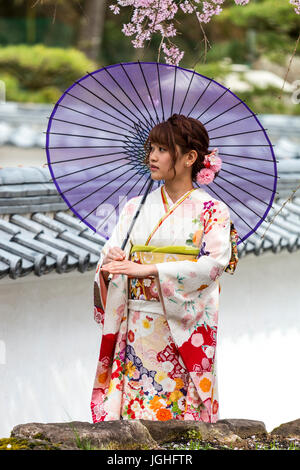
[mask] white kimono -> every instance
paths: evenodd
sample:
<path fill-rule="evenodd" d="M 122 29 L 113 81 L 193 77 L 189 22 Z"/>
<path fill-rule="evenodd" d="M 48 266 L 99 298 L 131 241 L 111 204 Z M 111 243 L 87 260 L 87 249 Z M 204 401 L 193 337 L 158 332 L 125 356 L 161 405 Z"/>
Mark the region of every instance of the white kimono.
<path fill-rule="evenodd" d="M 218 401 L 216 367 L 216 345 L 220 289 L 219 278 L 232 261 L 232 246 L 230 213 L 226 204 L 212 197 L 202 188 L 190 190 L 174 204 L 163 185 L 148 195 L 132 230 L 125 248 L 126 258 L 135 260 L 130 255 L 132 247 L 150 247 L 143 258 L 143 262 L 156 264 L 159 276 L 152 280 L 152 296 L 145 297 L 145 292 L 135 288 L 135 296 L 130 298 L 128 275 L 114 275 L 107 289 L 100 267 L 110 247 L 121 246 L 133 217 L 139 206 L 142 196 L 132 198 L 126 203 L 110 238 L 103 247 L 96 271 L 94 287 L 94 317 L 101 327 L 102 340 L 91 401 L 92 422 L 121 419 L 146 419 L 159 420 L 176 419 L 214 422 L 218 420 Z M 161 249 L 160 259 L 155 251 Z M 150 285 L 149 278 L 144 285 Z"/>

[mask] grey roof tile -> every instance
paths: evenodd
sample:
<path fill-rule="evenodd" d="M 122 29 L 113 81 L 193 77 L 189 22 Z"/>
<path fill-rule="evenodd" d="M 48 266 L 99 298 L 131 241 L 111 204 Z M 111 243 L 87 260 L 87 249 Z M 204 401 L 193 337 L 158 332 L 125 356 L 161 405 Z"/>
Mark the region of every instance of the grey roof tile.
<path fill-rule="evenodd" d="M 0 170 L 0 279 L 8 276 L 14 279 L 33 273 L 38 276 L 44 275 L 52 271 L 62 274 L 75 270 L 82 272 L 95 269 L 102 247 L 106 240 L 94 232 L 75 216 L 60 197 L 53 183 L 47 183 L 49 176 L 48 168 L 42 168 L 29 167 L 29 169 L 20 168 Z M 300 250 L 300 197 L 295 194 L 274 219 L 270 228 L 269 223 L 285 202 L 285 193 L 281 191 L 275 199 L 266 219 L 246 241 L 238 245 L 238 253 L 240 258 L 252 254 L 259 256 L 266 252 L 278 253 L 284 250 L 291 253 L 296 250 Z M 296 188 L 297 176 L 300 159 L 299 162 L 282 166 L 287 175 L 286 186 L 287 196 L 291 196 L 291 188 Z M 289 185 L 292 180 L 293 184 Z"/>
<path fill-rule="evenodd" d="M 7 264 L 0 260 L 0 279 L 4 277 L 9 274 L 10 269 L 8 264 Z"/>
<path fill-rule="evenodd" d="M 23 262 L 23 258 L 12 253 L 8 250 L 0 248 L 0 260 L 8 266 L 9 270 L 9 276 L 14 279 L 21 276 L 22 272 L 24 271 L 22 266 Z M 33 265 L 33 263 L 30 264 Z"/>
<path fill-rule="evenodd" d="M 30 183 L 10 184 L 12 185 L 4 184 L 2 186 L 0 182 L 0 198 L 16 198 L 26 196 L 24 197 L 31 196 L 37 196 L 35 195 L 41 196 L 45 195 L 52 196 L 57 196 L 57 189 L 53 183 Z"/>
<path fill-rule="evenodd" d="M 50 175 L 48 168 L 26 167 L 6 168 L 0 170 L 0 251 L 0 278 L 8 276 L 14 279 L 27 275 L 31 272 L 38 276 L 45 274 L 53 270 L 60 274 L 69 272 L 76 269 L 81 272 L 94 269 L 98 261 L 101 249 L 105 241 L 84 224 L 77 219 L 62 199 L 53 183 L 49 183 Z"/>
<path fill-rule="evenodd" d="M 265 227 L 263 230 L 260 226 L 257 230 L 257 234 L 262 238 L 264 242 L 264 246 L 268 247 L 268 251 L 273 251 L 271 252 L 276 253 L 280 252 L 285 244 L 281 235 L 278 234 L 273 232 L 272 230 L 268 229 L 266 233 L 265 232 Z"/>
<path fill-rule="evenodd" d="M 50 179 L 50 175 L 49 171 L 47 167 L 6 167 L 1 169 L 0 176 L 0 185 L 6 185 L 36 183 L 47 183 Z"/>
<path fill-rule="evenodd" d="M 16 213 L 25 214 L 29 212 L 37 212 L 41 211 L 44 212 L 49 212 L 59 210 L 63 210 L 67 208 L 66 204 L 64 203 L 49 203 L 49 204 L 18 206 L 0 207 L 0 215 L 3 214 L 14 214 Z"/>
<path fill-rule="evenodd" d="M 49 228 L 44 225 L 42 225 L 37 222 L 32 218 L 33 214 L 31 218 L 26 217 L 23 215 L 18 214 L 14 214 L 10 216 L 10 220 L 13 224 L 19 226 L 17 227 L 23 228 L 31 232 L 35 235 L 37 235 L 41 233 L 45 233 L 51 236 L 57 237 L 57 232 L 54 230 L 49 229 Z M 1 226 L 1 221 L 0 223 L 0 228 Z"/>
<path fill-rule="evenodd" d="M 64 232 L 68 229 L 65 225 L 51 217 L 48 216 L 42 213 L 39 212 L 32 215 L 32 219 L 40 224 L 41 227 L 45 226 L 46 227 L 52 230 L 58 234 L 60 234 Z M 73 229 L 69 227 L 69 229 L 72 233 Z"/>
<path fill-rule="evenodd" d="M 14 241 L 14 238 L 5 237 L 2 232 L 0 240 L 0 247 L 5 250 L 20 257 L 28 260 L 34 264 L 34 268 L 35 274 L 39 275 L 43 274 L 46 264 L 46 258 L 45 254 L 35 252 L 35 251 L 19 244 Z"/>
<path fill-rule="evenodd" d="M 97 253 L 94 247 L 89 247 L 92 251 L 85 250 L 75 244 L 69 243 L 63 240 L 56 238 L 62 233 L 56 232 L 56 236 L 44 233 L 43 226 L 38 227 L 37 223 L 28 219 L 26 225 L 26 217 L 15 215 L 13 220 L 9 222 L 0 218 L 0 248 L 2 251 L 2 258 L 0 252 L 0 259 L 2 262 L 0 270 L 0 277 L 4 277 L 4 273 L 15 279 L 31 272 L 39 276 L 46 274 L 55 269 L 57 273 L 69 272 L 75 269 L 84 272 L 90 269 L 94 269 L 100 256 L 101 244 Z M 30 224 L 35 224 L 34 229 Z M 19 222 L 17 225 L 12 222 Z M 76 241 L 74 236 L 73 242 Z"/>
<path fill-rule="evenodd" d="M 68 254 L 52 247 L 50 249 L 48 244 L 44 243 L 37 239 L 27 234 L 22 233 L 14 236 L 14 240 L 19 243 L 23 251 L 27 247 L 31 248 L 37 252 L 35 253 L 42 253 L 46 256 L 46 260 L 47 270 L 56 268 L 56 272 L 61 273 L 66 271 L 68 267 Z"/>
<path fill-rule="evenodd" d="M 30 205 L 45 204 L 49 203 L 49 196 L 28 196 L 24 197 L 16 197 L 12 199 L 8 197 L 0 197 L 0 207 L 7 206 L 19 206 Z M 51 197 L 51 203 L 61 203 L 61 196 L 57 195 Z"/>

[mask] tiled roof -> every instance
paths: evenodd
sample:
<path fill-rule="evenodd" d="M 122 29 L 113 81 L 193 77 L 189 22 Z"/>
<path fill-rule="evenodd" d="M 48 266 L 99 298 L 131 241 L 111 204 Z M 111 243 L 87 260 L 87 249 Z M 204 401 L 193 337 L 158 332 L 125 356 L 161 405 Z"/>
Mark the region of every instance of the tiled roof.
<path fill-rule="evenodd" d="M 48 123 L 48 119 L 54 108 L 54 104 L 28 103 L 21 103 L 9 101 L 1 104 L 0 111 L 0 145 L 12 145 L 18 147 L 30 148 L 35 147 L 45 147 L 46 140 L 45 133 Z M 300 134 L 300 116 L 296 116 L 269 114 L 260 114 L 257 116 L 263 127 L 267 129 L 267 133 L 270 140 L 275 146 L 274 150 L 277 158 L 300 158 L 299 146 Z"/>
<path fill-rule="evenodd" d="M 54 271 L 60 274 L 76 270 L 83 273 L 96 267 L 104 241 L 100 236 L 96 234 L 77 218 L 60 197 L 54 184 L 49 182 L 50 174 L 47 167 L 29 167 L 27 168 L 5 168 L 0 170 L 0 279 L 7 276 L 13 279 L 25 276 L 32 273 L 38 276 Z M 300 197 L 296 191 L 292 202 L 288 202 L 267 231 L 263 239 L 261 237 L 273 216 L 300 181 L 300 160 L 281 162 L 278 166 L 280 177 L 278 181 L 277 194 L 273 206 L 266 219 L 260 226 L 256 233 L 252 234 L 245 242 L 238 245 L 239 258 L 252 253 L 258 256 L 266 252 L 278 253 L 283 250 L 290 252 L 300 249 Z"/>
<path fill-rule="evenodd" d="M 30 103 L 7 102 L 1 103 L 0 112 L 0 144 L 5 145 L 9 144 L 14 146 L 28 148 L 45 146 L 45 135 L 43 132 L 47 129 L 48 119 L 53 109 L 53 105 L 48 104 Z"/>
<path fill-rule="evenodd" d="M 77 270 L 82 273 L 96 267 L 104 241 L 100 236 L 96 234 L 77 218 L 60 197 L 54 184 L 49 182 L 50 176 L 48 168 L 30 167 L 26 168 L 5 168 L 0 171 L 0 278 L 8 276 L 14 279 L 33 273 L 38 276 L 54 271 L 61 273 Z"/>
<path fill-rule="evenodd" d="M 75 270 L 82 272 L 96 268 L 103 242 L 95 233 L 67 211 L 58 211 L 51 214 L 38 212 L 31 214 L 11 214 L 8 220 L 0 216 L 0 278 L 8 275 L 14 279 L 25 276 L 31 272 L 38 276 L 49 273 L 54 270 L 59 274 Z"/>
<path fill-rule="evenodd" d="M 58 193 L 54 184 L 49 181 L 51 176 L 47 167 L 26 167 L 22 168 L 16 167 L 8 167 L 0 170 L 0 214 L 12 214 L 17 213 L 19 214 L 38 211 L 55 211 L 68 209 L 68 207 Z"/>
<path fill-rule="evenodd" d="M 286 203 L 282 210 L 281 208 L 287 199 L 280 197 L 276 199 L 266 218 L 256 231 L 245 242 L 238 245 L 238 253 L 240 258 L 252 253 L 258 256 L 264 253 L 269 252 L 278 253 L 282 251 L 293 252 L 300 249 L 300 198 L 295 195 L 292 200 Z M 277 214 L 270 226 L 270 222 L 275 214 Z"/>

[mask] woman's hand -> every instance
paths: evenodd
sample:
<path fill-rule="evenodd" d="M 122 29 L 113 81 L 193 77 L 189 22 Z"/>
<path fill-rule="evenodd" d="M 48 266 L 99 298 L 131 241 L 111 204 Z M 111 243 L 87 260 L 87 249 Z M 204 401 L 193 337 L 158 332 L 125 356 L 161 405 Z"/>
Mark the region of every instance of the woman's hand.
<path fill-rule="evenodd" d="M 121 260 L 125 259 L 125 255 L 126 255 L 125 251 L 120 249 L 119 247 L 111 247 L 113 248 L 109 248 L 107 255 L 104 257 L 103 261 L 103 265 L 116 260 Z"/>
<path fill-rule="evenodd" d="M 140 277 L 157 276 L 158 272 L 155 264 L 146 265 L 133 262 L 126 259 L 122 261 L 112 261 L 105 264 L 100 268 L 100 270 L 106 271 L 112 274 L 124 274 L 130 277 L 136 278 Z"/>

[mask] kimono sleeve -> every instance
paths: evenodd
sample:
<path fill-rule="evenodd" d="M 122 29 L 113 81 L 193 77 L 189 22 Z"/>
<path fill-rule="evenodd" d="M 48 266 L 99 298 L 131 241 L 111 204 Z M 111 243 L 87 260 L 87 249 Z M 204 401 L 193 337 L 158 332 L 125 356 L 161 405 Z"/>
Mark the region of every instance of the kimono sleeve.
<path fill-rule="evenodd" d="M 104 316 L 104 311 L 105 311 L 108 287 L 105 282 L 103 272 L 99 269 L 103 264 L 104 259 L 111 247 L 117 246 L 121 248 L 123 242 L 127 234 L 132 218 L 133 203 L 131 199 L 124 206 L 120 214 L 118 221 L 113 230 L 110 238 L 106 242 L 102 248 L 96 270 L 94 282 L 94 320 L 102 326 L 103 326 Z M 128 258 L 130 251 L 130 244 L 128 240 L 125 248 L 126 258 Z"/>
<path fill-rule="evenodd" d="M 226 204 L 221 201 L 216 201 L 214 205 L 217 209 L 216 213 L 204 225 L 202 241 L 197 261 L 186 260 L 171 262 L 165 262 L 156 264 L 158 272 L 158 277 L 162 296 L 166 308 L 173 307 L 177 304 L 181 307 L 202 297 L 212 284 L 220 277 L 227 266 L 231 257 L 230 220 L 230 213 Z"/>

